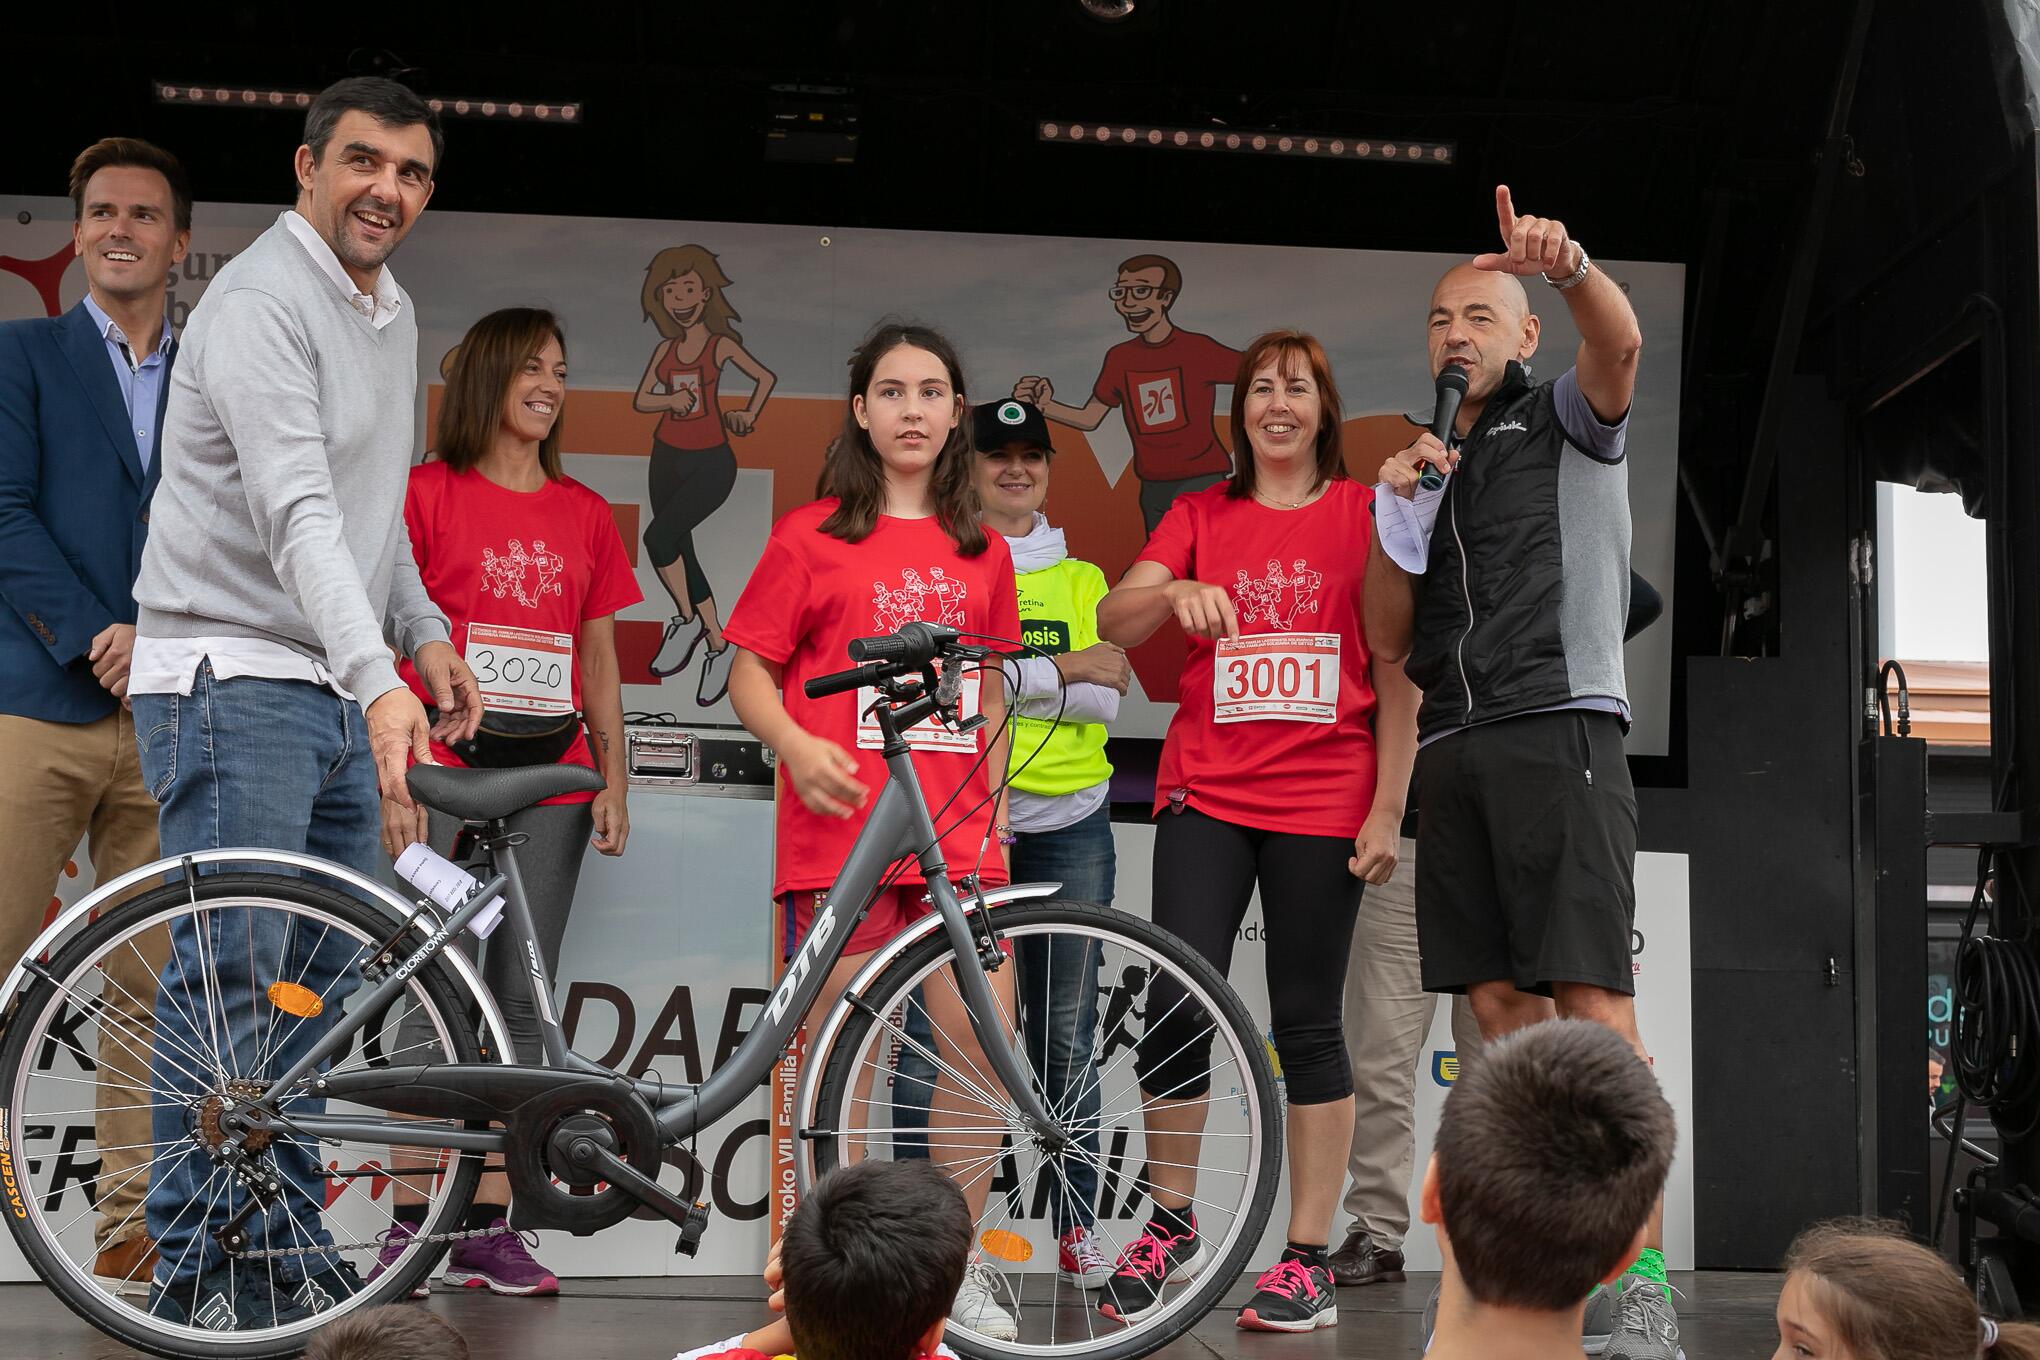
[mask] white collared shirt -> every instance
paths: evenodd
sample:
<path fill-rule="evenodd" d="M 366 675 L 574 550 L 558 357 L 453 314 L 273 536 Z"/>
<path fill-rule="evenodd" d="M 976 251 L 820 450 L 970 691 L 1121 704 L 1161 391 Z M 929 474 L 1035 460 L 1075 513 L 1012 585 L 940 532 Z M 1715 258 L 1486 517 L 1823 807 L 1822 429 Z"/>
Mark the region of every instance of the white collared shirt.
<path fill-rule="evenodd" d="M 395 319 L 401 307 L 401 297 L 389 266 L 385 263 L 377 272 L 373 294 L 361 293 L 333 250 L 307 219 L 293 209 L 282 212 L 280 218 L 322 271 L 335 283 L 351 306 L 368 318 L 375 329 L 380 330 Z"/>

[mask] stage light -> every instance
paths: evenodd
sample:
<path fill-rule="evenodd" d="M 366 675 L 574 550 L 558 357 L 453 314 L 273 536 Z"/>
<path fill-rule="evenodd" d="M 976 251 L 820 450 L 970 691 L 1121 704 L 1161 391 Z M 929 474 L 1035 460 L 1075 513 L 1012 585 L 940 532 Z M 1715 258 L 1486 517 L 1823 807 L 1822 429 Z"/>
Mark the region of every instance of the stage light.
<path fill-rule="evenodd" d="M 156 101 L 161 104 L 263 109 L 308 108 L 318 92 L 254 86 L 209 88 L 158 80 L 152 84 Z M 577 102 L 546 102 L 452 99 L 430 96 L 425 102 L 437 115 L 497 121 L 579 122 L 582 108 Z"/>
<path fill-rule="evenodd" d="M 1175 150 L 1240 151 L 1270 155 L 1322 157 L 1442 166 L 1453 163 L 1457 149 L 1451 142 L 1379 141 L 1273 131 L 1227 131 L 1111 124 L 1087 124 L 1044 121 L 1037 123 L 1037 139 L 1044 142 L 1090 142 L 1101 145 L 1144 146 Z"/>

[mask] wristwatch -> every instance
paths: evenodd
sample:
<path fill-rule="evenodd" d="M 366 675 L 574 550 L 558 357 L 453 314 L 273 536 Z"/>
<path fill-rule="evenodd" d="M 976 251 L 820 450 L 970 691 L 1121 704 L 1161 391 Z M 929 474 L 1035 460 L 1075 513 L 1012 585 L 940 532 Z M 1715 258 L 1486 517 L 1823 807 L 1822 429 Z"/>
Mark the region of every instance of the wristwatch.
<path fill-rule="evenodd" d="M 1577 269 L 1569 276 L 1562 280 L 1551 279 L 1548 275 L 1543 276 L 1548 285 L 1559 291 L 1569 290 L 1577 286 L 1586 279 L 1592 264 L 1591 258 L 1580 243 L 1574 241 L 1580 248 L 1580 260 Z"/>

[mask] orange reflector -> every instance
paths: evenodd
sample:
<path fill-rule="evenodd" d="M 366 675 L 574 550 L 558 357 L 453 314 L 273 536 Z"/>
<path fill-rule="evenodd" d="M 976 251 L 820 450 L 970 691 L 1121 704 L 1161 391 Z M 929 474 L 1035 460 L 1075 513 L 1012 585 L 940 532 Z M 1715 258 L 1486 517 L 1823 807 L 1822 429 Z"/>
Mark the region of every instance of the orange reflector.
<path fill-rule="evenodd" d="M 1006 1230 L 995 1229 L 982 1234 L 981 1245 L 986 1253 L 1009 1262 L 1020 1263 L 1028 1261 L 1033 1254 L 1033 1247 L 1030 1241 L 1022 1235 Z"/>
<path fill-rule="evenodd" d="M 267 992 L 268 998 L 275 1007 L 289 1014 L 304 1018 L 316 1017 L 324 1010 L 323 1001 L 310 990 L 298 984 L 285 981 L 279 981 L 270 985 Z"/>

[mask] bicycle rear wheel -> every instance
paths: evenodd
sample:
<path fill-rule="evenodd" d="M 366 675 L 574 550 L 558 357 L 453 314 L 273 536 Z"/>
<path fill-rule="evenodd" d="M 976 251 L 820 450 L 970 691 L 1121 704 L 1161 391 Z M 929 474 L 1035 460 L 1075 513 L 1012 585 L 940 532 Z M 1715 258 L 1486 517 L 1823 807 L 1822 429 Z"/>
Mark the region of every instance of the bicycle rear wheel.
<path fill-rule="evenodd" d="M 1040 978 L 1020 989 L 1020 1029 L 1045 1025 L 1026 998 L 1105 980 L 1102 1034 L 1067 1034 L 1080 1058 L 1080 1080 L 1040 1087 L 1058 1118 L 1080 1138 L 1059 1157 L 1047 1154 L 993 1073 L 943 1059 L 954 1047 L 932 1021 L 934 1045 L 913 1036 L 907 1008 L 920 988 L 954 988 L 950 940 L 939 930 L 894 961 L 846 1014 L 823 1062 L 811 1139 L 817 1172 L 862 1159 L 933 1156 L 964 1186 L 990 1184 L 974 1230 L 973 1262 L 990 1267 L 1020 1334 L 1007 1341 L 949 1324 L 948 1344 L 976 1360 L 1019 1360 L 1026 1357 L 1132 1360 L 1177 1339 L 1208 1312 L 1241 1275 L 1266 1226 L 1278 1186 L 1282 1119 L 1265 1042 L 1241 1002 L 1218 972 L 1174 935 L 1124 912 L 1050 899 L 996 908 L 992 919 L 1017 960 L 1085 960 L 1080 978 Z M 1071 1171 L 1080 1166 L 1097 1179 L 1094 1229 L 1109 1254 L 1120 1257 L 1139 1235 L 1150 1207 L 1142 1187 L 1147 1155 L 1142 1114 L 1152 1103 L 1135 1074 L 1173 1056 L 1142 1049 L 1164 1018 L 1134 1004 L 1163 977 L 1176 984 L 1174 1006 L 1202 1011 L 1212 1040 L 1203 1130 L 1196 1137 L 1194 1209 L 1209 1256 L 1194 1278 L 1168 1287 L 1156 1307 L 1131 1323 L 1100 1313 L 1087 1289 L 1061 1277 L 1053 1218 L 1057 1196 L 1072 1196 Z M 922 1126 L 908 1113 L 916 1094 L 896 1075 L 901 1049 L 929 1060 L 964 1112 Z"/>
<path fill-rule="evenodd" d="M 56 954 L 22 995 L 0 1045 L 0 1152 L 11 1167 L 7 1222 L 29 1263 L 69 1307 L 108 1335 L 161 1356 L 246 1359 L 297 1354 L 313 1330 L 345 1311 L 405 1296 L 435 1265 L 444 1244 L 399 1240 L 376 1274 L 380 1238 L 394 1228 L 391 1142 L 322 1138 L 283 1129 L 244 1141 L 246 1176 L 274 1178 L 292 1190 L 250 1222 L 250 1250 L 211 1269 L 233 1304 L 220 1308 L 200 1286 L 202 1263 L 221 1254 L 211 1235 L 250 1193 L 225 1154 L 236 1103 L 257 1095 L 331 1025 L 365 1021 L 329 1072 L 431 1061 L 483 1061 L 462 983 L 438 959 L 412 973 L 398 999 L 371 1016 L 355 1016 L 361 968 L 396 930 L 391 918 L 342 893 L 290 876 L 223 872 L 156 889 L 110 909 Z M 159 1178 L 183 1203 L 151 1226 L 184 1242 L 163 1253 L 173 1284 L 152 1294 L 150 1274 L 139 1265 L 121 1280 L 96 1277 L 96 1219 L 109 1216 L 108 1241 L 144 1223 L 143 1194 Z M 426 1200 L 423 1235 L 459 1228 L 481 1173 L 482 1156 L 415 1151 L 407 1160 L 426 1168 L 406 1178 Z M 302 1091 L 280 1102 L 282 1117 L 318 1111 L 381 1118 L 383 1112 L 319 1101 Z M 261 1298 L 287 1298 L 316 1312 L 287 1323 L 260 1314 Z M 144 1132 L 136 1140 L 102 1145 L 100 1131 L 124 1114 Z M 174 941 L 202 968 L 166 963 Z M 420 942 L 411 932 L 396 946 L 399 960 Z M 408 1044 L 397 1036 L 407 1014 L 413 1026 Z M 349 1269 L 320 1269 L 336 1258 Z"/>

